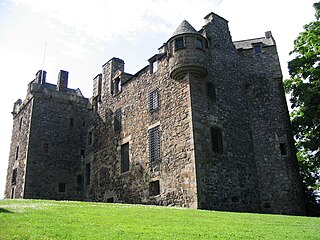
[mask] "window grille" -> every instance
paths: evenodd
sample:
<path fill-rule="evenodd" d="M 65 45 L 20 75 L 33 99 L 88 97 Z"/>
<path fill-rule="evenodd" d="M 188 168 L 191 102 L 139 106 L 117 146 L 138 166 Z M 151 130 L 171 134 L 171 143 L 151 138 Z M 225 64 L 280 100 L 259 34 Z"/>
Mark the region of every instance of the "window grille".
<path fill-rule="evenodd" d="M 150 162 L 155 162 L 160 161 L 160 140 L 159 127 L 156 127 L 149 130 L 149 154 Z"/>
<path fill-rule="evenodd" d="M 159 94 L 158 90 L 153 90 L 155 91 L 150 92 L 149 97 L 149 106 L 150 112 L 151 112 L 155 111 L 159 109 Z"/>
<path fill-rule="evenodd" d="M 120 131 L 122 127 L 121 122 L 122 114 L 121 109 L 117 109 L 114 114 L 114 131 Z"/>

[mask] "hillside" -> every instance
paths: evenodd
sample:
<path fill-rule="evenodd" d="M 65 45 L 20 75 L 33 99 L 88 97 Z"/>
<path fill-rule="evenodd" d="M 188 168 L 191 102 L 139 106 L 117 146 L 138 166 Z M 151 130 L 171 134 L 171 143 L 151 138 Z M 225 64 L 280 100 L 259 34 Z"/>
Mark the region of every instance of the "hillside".
<path fill-rule="evenodd" d="M 108 239 L 233 239 L 320 239 L 320 218 L 299 217 L 293 216 L 256 214 L 223 212 L 196 210 L 181 208 L 118 204 L 60 201 L 28 200 L 0 200 L 0 239 Z"/>

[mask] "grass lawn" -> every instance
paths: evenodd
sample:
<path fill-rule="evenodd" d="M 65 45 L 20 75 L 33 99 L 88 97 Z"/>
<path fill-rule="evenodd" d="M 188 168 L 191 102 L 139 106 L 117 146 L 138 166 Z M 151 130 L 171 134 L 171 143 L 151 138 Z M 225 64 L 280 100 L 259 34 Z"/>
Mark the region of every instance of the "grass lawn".
<path fill-rule="evenodd" d="M 0 200 L 0 239 L 93 239 L 97 240 L 102 239 L 216 239 L 320 239 L 320 218 L 299 217 L 279 215 L 253 214 L 194 210 L 190 209 L 134 205 L 80 202 L 32 200 Z"/>

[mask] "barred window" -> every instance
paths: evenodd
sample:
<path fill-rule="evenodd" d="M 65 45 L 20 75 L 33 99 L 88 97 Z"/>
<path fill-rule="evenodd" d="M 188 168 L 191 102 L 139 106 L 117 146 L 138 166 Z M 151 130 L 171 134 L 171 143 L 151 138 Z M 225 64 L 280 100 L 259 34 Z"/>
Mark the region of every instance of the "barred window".
<path fill-rule="evenodd" d="M 120 131 L 122 127 L 121 122 L 122 117 L 122 113 L 121 109 L 117 109 L 114 114 L 114 131 Z"/>
<path fill-rule="evenodd" d="M 212 148 L 213 152 L 218 153 L 223 153 L 223 146 L 222 135 L 222 131 L 221 129 L 216 127 L 212 127 L 211 129 L 212 143 Z"/>
<path fill-rule="evenodd" d="M 124 143 L 126 144 L 121 145 L 121 173 L 129 171 L 129 143 Z"/>
<path fill-rule="evenodd" d="M 156 162 L 160 160 L 160 140 L 159 127 L 156 127 L 149 130 L 149 156 L 150 162 Z"/>
<path fill-rule="evenodd" d="M 151 92 L 150 91 L 149 98 L 149 106 L 150 112 L 151 112 L 155 111 L 159 109 L 159 92 L 157 89 L 155 90 Z"/>

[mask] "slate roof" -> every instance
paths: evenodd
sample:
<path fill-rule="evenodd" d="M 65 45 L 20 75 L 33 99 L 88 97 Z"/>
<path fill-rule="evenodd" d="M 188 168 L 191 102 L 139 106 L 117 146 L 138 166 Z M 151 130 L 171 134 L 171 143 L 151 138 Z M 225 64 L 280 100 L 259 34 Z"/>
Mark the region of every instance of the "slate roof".
<path fill-rule="evenodd" d="M 184 19 L 178 27 L 173 34 L 172 38 L 174 36 L 176 36 L 182 34 L 190 33 L 195 34 L 200 34 L 185 20 Z"/>
<path fill-rule="evenodd" d="M 253 48 L 253 44 L 259 44 L 259 43 L 263 45 L 264 46 L 271 46 L 275 45 L 273 38 L 269 38 L 261 37 L 263 38 L 258 38 L 245 40 L 237 41 L 233 42 L 234 46 L 235 44 L 236 49 L 249 49 Z"/>

